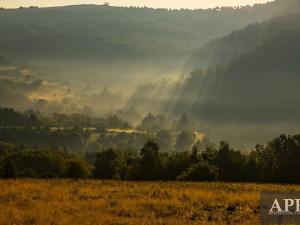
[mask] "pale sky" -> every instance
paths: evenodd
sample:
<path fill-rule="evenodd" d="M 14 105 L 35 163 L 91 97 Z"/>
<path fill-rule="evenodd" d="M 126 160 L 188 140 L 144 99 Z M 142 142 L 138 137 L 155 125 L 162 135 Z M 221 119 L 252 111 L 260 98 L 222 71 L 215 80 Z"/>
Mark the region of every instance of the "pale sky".
<path fill-rule="evenodd" d="M 111 5 L 118 6 L 145 6 L 157 8 L 193 8 L 191 9 L 198 8 L 210 8 L 218 6 L 225 6 L 252 5 L 256 3 L 264 3 L 272 0 L 107 0 Z M 103 4 L 104 0 L 89 0 L 85 1 L 81 0 L 0 0 L 0 6 L 7 8 L 16 8 L 20 6 L 26 6 L 24 7 L 33 6 L 45 7 L 52 6 L 72 5 L 83 4 Z"/>

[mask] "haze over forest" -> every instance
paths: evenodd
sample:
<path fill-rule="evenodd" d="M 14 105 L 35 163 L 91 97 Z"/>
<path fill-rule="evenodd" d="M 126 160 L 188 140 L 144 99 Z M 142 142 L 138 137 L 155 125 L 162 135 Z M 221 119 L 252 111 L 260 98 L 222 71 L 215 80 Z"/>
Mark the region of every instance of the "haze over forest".
<path fill-rule="evenodd" d="M 276 0 L 268 3 L 235 8 L 225 7 L 210 9 L 186 10 L 155 9 L 144 7 L 119 7 L 104 5 L 83 5 L 43 8 L 32 7 L 13 9 L 0 9 L 0 106 L 13 108 L 18 111 L 34 110 L 50 117 L 54 113 L 64 113 L 68 115 L 75 113 L 95 118 L 117 116 L 120 120 L 128 122 L 128 126 L 118 120 L 117 124 L 123 126 L 114 128 L 142 128 L 148 131 L 173 130 L 182 120 L 192 124 L 189 129 L 203 134 L 212 141 L 227 140 L 246 151 L 258 142 L 264 142 L 282 133 L 297 134 L 299 125 L 298 116 L 300 112 L 299 99 L 300 68 L 298 60 L 300 56 L 300 0 Z"/>

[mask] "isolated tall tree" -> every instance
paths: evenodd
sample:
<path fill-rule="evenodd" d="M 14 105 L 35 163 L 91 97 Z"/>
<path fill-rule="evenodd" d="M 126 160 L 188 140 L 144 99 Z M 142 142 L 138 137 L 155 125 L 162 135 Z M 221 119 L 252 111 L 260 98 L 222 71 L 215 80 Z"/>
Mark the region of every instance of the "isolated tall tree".
<path fill-rule="evenodd" d="M 148 141 L 141 150 L 140 153 L 139 171 L 139 175 L 140 179 L 145 180 L 154 180 L 158 178 L 160 166 L 159 147 L 159 145 L 153 141 Z"/>
<path fill-rule="evenodd" d="M 110 179 L 117 178 L 118 176 L 118 155 L 116 151 L 112 149 L 108 149 L 97 154 L 94 166 L 95 166 L 94 173 L 94 177 L 97 178 L 106 179 Z"/>
<path fill-rule="evenodd" d="M 9 159 L 5 162 L 3 169 L 3 178 L 9 179 L 10 178 L 16 178 L 17 174 L 17 170 L 15 162 Z"/>

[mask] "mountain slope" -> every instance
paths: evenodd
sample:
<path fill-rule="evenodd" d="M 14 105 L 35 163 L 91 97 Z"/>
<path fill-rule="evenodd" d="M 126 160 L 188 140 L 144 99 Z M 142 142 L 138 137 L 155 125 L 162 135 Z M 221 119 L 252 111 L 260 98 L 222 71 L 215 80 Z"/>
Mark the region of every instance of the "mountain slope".
<path fill-rule="evenodd" d="M 193 73 L 189 79 L 187 79 L 181 90 L 181 94 L 177 102 L 174 107 L 174 112 L 179 115 L 186 110 L 195 117 L 210 121 L 242 122 L 277 121 L 275 122 L 297 121 L 300 111 L 300 107 L 298 103 L 300 100 L 300 67 L 299 63 L 300 53 L 300 14 L 295 14 L 275 18 L 267 22 L 261 24 L 257 24 L 237 32 L 234 34 L 240 41 L 239 46 L 244 49 L 250 48 L 250 49 L 234 59 L 225 67 L 217 67 L 206 70 L 200 70 Z M 256 41 L 251 49 L 248 41 L 249 40 L 242 41 L 245 36 L 254 36 L 259 37 L 260 41 Z M 220 43 L 227 43 L 228 37 L 219 40 Z M 187 102 L 185 96 L 189 96 Z"/>
<path fill-rule="evenodd" d="M 283 26 L 289 21 L 277 21 L 278 25 L 275 30 L 269 23 L 276 23 L 276 19 L 272 19 L 263 23 L 258 23 L 252 24 L 240 30 L 237 30 L 228 35 L 229 36 L 219 38 L 211 41 L 196 51 L 189 61 L 185 68 L 187 72 L 196 70 L 204 67 L 216 65 L 225 65 L 235 60 L 240 56 L 259 45 L 267 39 L 272 37 L 276 33 L 285 32 L 286 28 Z M 272 3 L 277 6 L 281 5 L 283 9 L 287 9 L 282 11 L 283 15 L 293 14 L 300 12 L 300 0 L 288 0 L 284 1 L 276 1 Z M 281 17 L 280 20 L 284 20 Z M 282 23 L 282 26 L 279 24 Z"/>
<path fill-rule="evenodd" d="M 237 9 L 229 8 L 202 10 L 176 10 L 172 11 L 160 9 L 138 8 L 127 8 L 89 5 L 47 8 L 35 8 L 4 10 L 0 10 L 0 54 L 10 57 L 49 58 L 71 58 L 82 59 L 98 57 L 105 60 L 114 59 L 136 59 L 147 58 L 155 56 L 176 57 L 189 54 L 196 48 L 213 39 L 240 28 L 250 23 L 267 19 L 286 11 L 295 10 L 288 2 L 296 0 L 277 0 L 276 2 Z"/>

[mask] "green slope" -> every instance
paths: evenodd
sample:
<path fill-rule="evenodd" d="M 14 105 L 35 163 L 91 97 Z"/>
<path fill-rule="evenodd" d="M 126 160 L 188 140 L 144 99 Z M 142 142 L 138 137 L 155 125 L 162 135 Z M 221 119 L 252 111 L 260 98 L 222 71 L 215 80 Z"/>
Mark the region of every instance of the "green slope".
<path fill-rule="evenodd" d="M 226 66 L 222 67 L 212 67 L 206 70 L 199 70 L 193 73 L 186 81 L 182 87 L 180 96 L 173 110 L 179 114 L 186 110 L 195 117 L 205 120 L 230 122 L 234 121 L 236 122 L 297 121 L 300 111 L 300 107 L 298 103 L 300 100 L 300 66 L 299 62 L 300 54 L 300 14 L 295 14 L 275 18 L 267 22 L 256 24 L 234 33 L 235 37 L 240 40 L 239 47 L 248 50 L 232 58 Z M 249 45 L 249 39 L 243 37 L 255 37 L 259 37 L 260 41 L 255 41 L 253 45 Z M 226 44 L 230 37 L 226 37 L 223 39 L 219 39 L 219 43 Z"/>
<path fill-rule="evenodd" d="M 282 5 L 280 0 L 275 3 L 271 3 L 238 9 L 227 8 L 204 10 L 177 10 L 173 11 L 160 9 L 138 8 L 127 8 L 89 5 L 47 8 L 36 8 L 5 10 L 0 10 L 0 54 L 12 57 L 27 58 L 55 58 L 59 57 L 63 59 L 87 59 L 97 57 L 110 60 L 123 59 L 147 59 L 158 56 L 175 57 L 188 55 L 198 47 L 215 38 L 240 28 L 250 23 L 266 19 L 290 9 L 287 4 Z"/>
<path fill-rule="evenodd" d="M 240 56 L 264 42 L 264 44 L 266 39 L 273 38 L 273 36 L 278 34 L 283 33 L 291 26 L 288 22 L 294 23 L 297 21 L 284 21 L 290 18 L 279 18 L 283 21 L 276 21 L 276 19 L 267 20 L 263 23 L 258 23 L 252 24 L 243 29 L 237 30 L 226 36 L 211 41 L 196 51 L 189 61 L 186 66 L 186 72 L 192 71 L 204 67 L 215 65 L 225 65 L 235 60 Z M 282 15 L 294 14 L 300 12 L 300 0 L 277 0 L 269 5 L 270 10 L 280 6 L 282 10 Z M 279 23 L 274 28 L 270 23 Z"/>

